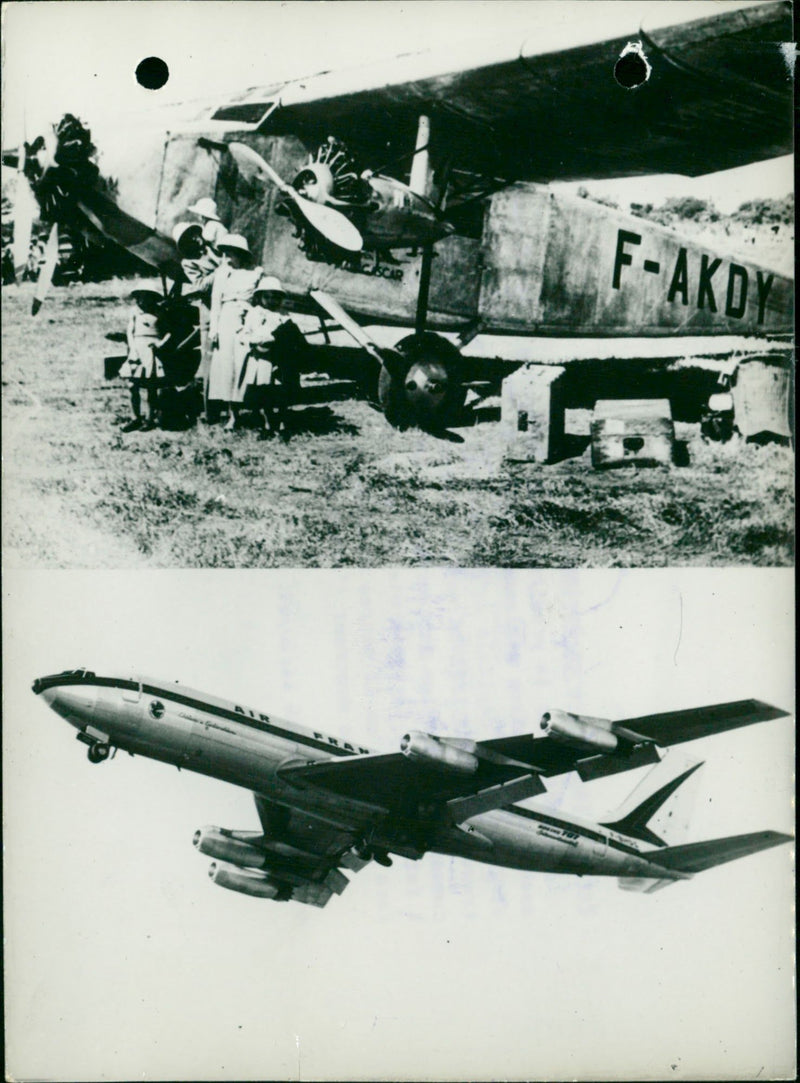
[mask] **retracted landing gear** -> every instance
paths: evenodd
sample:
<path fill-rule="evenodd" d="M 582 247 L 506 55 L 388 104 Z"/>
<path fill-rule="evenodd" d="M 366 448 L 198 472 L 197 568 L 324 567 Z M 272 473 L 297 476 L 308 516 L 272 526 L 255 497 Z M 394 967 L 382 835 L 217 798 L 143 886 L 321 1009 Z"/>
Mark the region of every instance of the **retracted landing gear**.
<path fill-rule="evenodd" d="M 380 372 L 378 391 L 380 403 L 389 422 L 401 429 L 413 424 L 425 429 L 434 431 L 440 430 L 448 424 L 463 405 L 466 391 L 456 375 L 460 355 L 458 349 L 447 340 L 432 332 L 423 332 L 406 337 L 398 343 L 396 348 L 399 355 L 390 367 L 385 364 Z"/>

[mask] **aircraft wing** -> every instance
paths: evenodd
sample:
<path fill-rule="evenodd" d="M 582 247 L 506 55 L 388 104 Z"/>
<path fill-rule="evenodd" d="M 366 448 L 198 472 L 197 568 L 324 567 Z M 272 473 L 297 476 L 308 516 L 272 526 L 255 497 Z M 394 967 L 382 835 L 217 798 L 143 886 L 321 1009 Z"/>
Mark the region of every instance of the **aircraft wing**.
<path fill-rule="evenodd" d="M 414 143 L 420 113 L 432 118 L 431 152 L 435 166 L 446 161 L 456 171 L 503 179 L 540 181 L 602 179 L 660 173 L 700 175 L 792 153 L 792 28 L 790 3 L 772 2 L 753 5 L 674 5 L 653 27 L 639 26 L 637 5 L 623 3 L 595 15 L 586 3 L 580 19 L 565 20 L 559 5 L 531 5 L 532 25 L 527 39 L 495 44 L 480 42 L 462 49 L 455 45 L 445 54 L 416 54 L 354 70 L 324 73 L 283 87 L 259 88 L 217 107 L 211 118 L 238 127 L 320 141 L 332 133 L 345 141 L 366 166 L 375 169 L 395 156 L 407 156 Z M 639 41 L 651 68 L 648 80 L 634 89 L 624 89 L 614 78 L 614 67 L 626 44 Z M 708 17 L 686 17 L 698 7 L 716 12 Z"/>
<path fill-rule="evenodd" d="M 339 867 L 357 872 L 369 862 L 357 857 L 353 851 L 357 838 L 353 833 L 328 825 L 319 819 L 308 816 L 299 810 L 285 808 L 256 793 L 254 799 L 264 834 L 264 839 L 276 849 L 270 853 L 275 863 L 270 869 L 271 876 L 291 889 L 291 900 L 321 907 L 325 906 L 333 895 L 343 893 L 349 881 Z"/>
<path fill-rule="evenodd" d="M 391 753 L 332 760 L 314 764 L 290 766 L 279 771 L 281 778 L 295 785 L 316 787 L 350 800 L 359 801 L 372 808 L 375 813 L 413 819 L 431 819 L 456 824 L 476 814 L 542 793 L 546 789 L 536 770 L 519 763 L 499 763 L 481 759 L 476 772 L 469 776 L 452 773 L 435 766 L 411 760 L 401 753 Z"/>
<path fill-rule="evenodd" d="M 659 762 L 657 747 L 665 747 L 786 716 L 788 712 L 757 700 L 751 699 L 678 711 L 666 712 L 617 721 L 611 724 L 611 731 L 628 736 L 614 752 L 595 754 L 585 748 L 530 735 L 495 739 L 480 743 L 483 747 L 531 764 L 545 776 L 559 774 L 575 770 L 584 781 Z"/>
<path fill-rule="evenodd" d="M 614 752 L 593 752 L 591 747 L 531 734 L 479 741 L 474 748 L 479 766 L 473 775 L 460 774 L 395 753 L 350 757 L 310 764 L 289 765 L 279 771 L 283 780 L 302 787 L 312 786 L 371 807 L 376 814 L 444 821 L 455 825 L 476 814 L 532 797 L 546 790 L 543 778 L 575 771 L 585 781 L 660 762 L 659 748 L 786 716 L 787 712 L 757 700 L 745 700 L 623 720 L 609 724 L 620 741 Z"/>
<path fill-rule="evenodd" d="M 96 231 L 109 240 L 176 281 L 183 281 L 184 277 L 177 248 L 171 240 L 120 209 L 112 199 L 94 190 L 86 190 L 75 200 L 77 209 Z"/>
<path fill-rule="evenodd" d="M 663 713 L 622 720 L 617 724 L 646 737 L 663 747 L 697 739 L 744 726 L 776 719 L 787 715 L 786 711 L 757 700 L 750 699 L 698 708 Z"/>

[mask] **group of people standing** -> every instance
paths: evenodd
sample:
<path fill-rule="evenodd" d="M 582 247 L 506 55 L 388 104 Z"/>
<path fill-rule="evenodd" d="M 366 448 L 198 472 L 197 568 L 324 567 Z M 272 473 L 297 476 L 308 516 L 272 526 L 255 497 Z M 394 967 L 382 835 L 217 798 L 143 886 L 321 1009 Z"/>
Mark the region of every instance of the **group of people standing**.
<path fill-rule="evenodd" d="M 299 385 L 299 357 L 305 347 L 305 338 L 284 311 L 285 295 L 279 279 L 256 265 L 244 235 L 229 233 L 219 218 L 214 200 L 203 197 L 188 209 L 200 220 L 181 222 L 173 228 L 173 238 L 178 249 L 185 281 L 176 285 L 171 294 L 191 303 L 197 311 L 197 322 L 190 335 L 199 334 L 201 359 L 197 375 L 203 382 L 203 418 L 210 424 L 223 421 L 226 431 L 239 427 L 242 411 L 250 411 L 261 434 L 286 436 L 286 410 L 291 393 Z M 146 430 L 158 424 L 159 397 L 165 377 L 162 356 L 177 347 L 175 331 L 164 318 L 169 302 L 152 290 L 135 290 L 127 332 L 128 354 L 119 374 L 130 379 L 133 417 L 122 431 Z M 143 411 L 141 397 L 143 387 L 147 397 L 147 416 Z"/>

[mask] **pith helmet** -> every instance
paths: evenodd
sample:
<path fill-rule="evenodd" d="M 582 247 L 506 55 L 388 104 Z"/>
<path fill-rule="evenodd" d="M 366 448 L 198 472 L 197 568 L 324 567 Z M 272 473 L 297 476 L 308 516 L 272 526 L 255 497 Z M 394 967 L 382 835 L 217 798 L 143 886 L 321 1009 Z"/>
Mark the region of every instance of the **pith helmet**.
<path fill-rule="evenodd" d="M 161 301 L 162 295 L 158 291 L 147 288 L 136 288 L 129 295 L 129 300 L 137 301 L 141 299 L 155 302 L 156 301 Z"/>
<path fill-rule="evenodd" d="M 218 242 L 217 247 L 223 250 L 235 250 L 250 255 L 250 251 L 248 243 L 245 237 L 239 234 L 229 233 Z"/>
<path fill-rule="evenodd" d="M 215 201 L 209 197 L 204 197 L 199 199 L 196 203 L 189 207 L 189 211 L 205 218 L 219 220 L 219 217 Z"/>
<path fill-rule="evenodd" d="M 199 238 L 202 238 L 202 227 L 199 223 L 179 222 L 173 228 L 172 233 L 172 237 L 176 245 L 180 247 L 182 240 L 188 237 L 190 232 L 194 234 Z"/>
<path fill-rule="evenodd" d="M 254 295 L 265 293 L 286 293 L 277 277 L 270 275 L 266 275 L 260 279 L 254 291 Z"/>

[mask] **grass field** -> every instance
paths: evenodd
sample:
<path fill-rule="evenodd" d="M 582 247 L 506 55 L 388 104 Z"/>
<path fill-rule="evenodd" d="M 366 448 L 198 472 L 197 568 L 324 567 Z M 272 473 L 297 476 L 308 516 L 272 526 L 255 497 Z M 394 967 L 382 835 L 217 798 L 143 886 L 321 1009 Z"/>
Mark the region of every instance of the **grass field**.
<path fill-rule="evenodd" d="M 287 443 L 260 441 L 254 431 L 224 433 L 219 426 L 200 426 L 186 432 L 120 433 L 120 424 L 129 414 L 124 381 L 103 379 L 103 356 L 120 351 L 104 334 L 124 329 L 131 281 L 55 289 L 36 321 L 29 316 L 30 286 L 3 289 L 4 493 L 4 541 L 7 565 L 31 567 L 217 567 L 442 565 L 527 567 L 713 565 L 786 565 L 792 562 L 793 454 L 788 447 L 703 443 L 696 426 L 680 425 L 678 435 L 688 442 L 689 463 L 684 467 L 593 471 L 588 453 L 550 466 L 505 464 L 505 437 L 500 423 L 489 420 L 453 431 L 448 441 L 417 431 L 395 432 L 369 403 L 351 395 L 294 407 L 292 439 Z"/>

